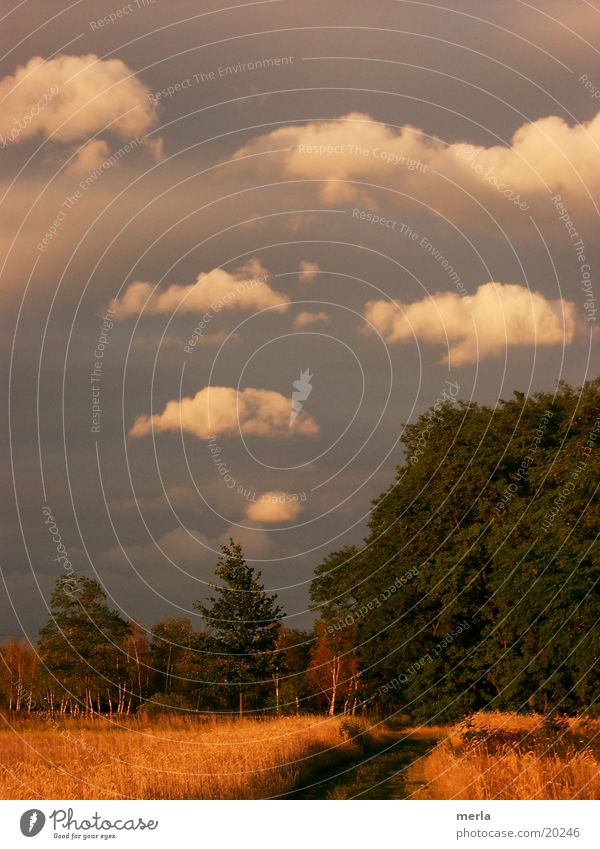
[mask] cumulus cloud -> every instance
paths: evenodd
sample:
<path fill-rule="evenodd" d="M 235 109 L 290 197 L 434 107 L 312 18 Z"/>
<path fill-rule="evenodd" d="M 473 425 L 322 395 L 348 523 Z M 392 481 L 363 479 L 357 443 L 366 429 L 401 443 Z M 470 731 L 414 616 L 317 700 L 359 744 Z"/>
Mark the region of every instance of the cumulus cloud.
<path fill-rule="evenodd" d="M 475 182 L 488 185 L 490 190 L 509 197 L 519 192 L 525 198 L 545 193 L 549 189 L 554 192 L 581 193 L 586 187 L 593 192 L 600 184 L 597 166 L 597 159 L 600 152 L 600 112 L 588 122 L 571 126 L 561 118 L 552 116 L 522 125 L 514 134 L 509 146 L 497 145 L 488 147 L 473 145 L 450 145 L 440 164 L 448 174 L 458 167 L 464 182 L 464 176 Z M 457 160 L 453 169 L 450 156 Z"/>
<path fill-rule="evenodd" d="M 302 511 L 302 504 L 297 495 L 287 493 L 281 490 L 274 490 L 263 493 L 256 501 L 249 503 L 246 509 L 246 517 L 251 520 L 263 523 L 276 523 L 294 521 Z"/>
<path fill-rule="evenodd" d="M 317 277 L 321 269 L 317 263 L 312 261 L 302 260 L 299 264 L 300 273 L 299 276 L 299 281 L 302 283 L 310 283 Z"/>
<path fill-rule="evenodd" d="M 12 142 L 21 142 L 40 135 L 65 143 L 81 140 L 103 130 L 124 139 L 131 139 L 150 130 L 157 122 L 158 106 L 148 101 L 149 90 L 120 59 L 99 59 L 94 53 L 80 56 L 59 55 L 46 61 L 41 57 L 33 57 L 23 66 L 19 66 L 13 74 L 0 79 L 0 135 Z"/>
<path fill-rule="evenodd" d="M 572 341 L 577 323 L 575 304 L 561 299 L 551 300 L 520 285 L 489 282 L 480 286 L 474 295 L 462 297 L 452 292 L 433 294 L 410 304 L 380 300 L 366 303 L 365 316 L 388 343 L 401 342 L 415 338 L 421 341 L 448 345 L 448 353 L 442 361 L 456 366 L 499 354 L 508 347 L 521 345 L 534 346 L 566 345 Z"/>
<path fill-rule="evenodd" d="M 330 203 L 352 199 L 359 193 L 370 190 L 351 185 L 352 181 L 375 182 L 398 189 L 419 186 L 419 196 L 444 203 L 444 195 L 453 191 L 449 182 L 441 184 L 434 172 L 439 172 L 470 191 L 483 188 L 488 197 L 506 203 L 519 197 L 526 207 L 526 196 L 540 194 L 547 203 L 546 190 L 582 193 L 582 181 L 592 192 L 600 187 L 600 170 L 597 166 L 600 143 L 600 112 L 588 122 L 572 125 L 554 115 L 521 125 L 515 132 L 509 144 L 496 144 L 488 147 L 458 143 L 448 144 L 408 124 L 397 129 L 378 122 L 365 113 L 353 112 L 338 118 L 282 127 L 255 139 L 238 152 L 239 156 L 266 150 L 288 148 L 281 156 L 284 170 L 290 177 L 324 180 L 321 190 L 323 200 Z"/>
<path fill-rule="evenodd" d="M 293 325 L 295 329 L 301 329 L 313 324 L 324 323 L 331 323 L 331 318 L 326 312 L 317 312 L 303 311 L 295 317 Z"/>
<path fill-rule="evenodd" d="M 241 391 L 230 387 L 211 386 L 201 389 L 195 396 L 169 401 L 161 414 L 138 417 L 129 431 L 130 437 L 143 437 L 153 432 L 187 432 L 204 441 L 212 436 L 232 436 L 242 433 L 249 436 L 270 437 L 288 437 L 293 434 L 289 426 L 292 400 L 275 391 L 262 389 L 248 388 Z M 316 436 L 320 432 L 317 423 L 310 415 L 303 412 L 296 420 L 294 431 L 306 436 Z"/>
<path fill-rule="evenodd" d="M 121 297 L 112 301 L 110 305 L 119 320 L 144 312 L 153 315 L 163 314 L 168 315 L 175 311 L 186 313 L 207 313 L 213 315 L 223 310 L 237 309 L 242 310 L 259 310 L 273 307 L 278 312 L 286 312 L 290 298 L 270 288 L 267 282 L 268 272 L 255 257 L 231 273 L 219 268 L 206 273 L 201 272 L 194 283 L 186 285 L 173 284 L 162 290 L 157 289 L 156 284 L 148 282 L 132 282 Z"/>
<path fill-rule="evenodd" d="M 292 177 L 325 180 L 321 190 L 324 201 L 331 202 L 348 199 L 354 196 L 355 189 L 342 181 L 372 177 L 378 173 L 385 173 L 389 176 L 390 166 L 379 154 L 382 150 L 394 156 L 404 156 L 412 160 L 422 152 L 421 134 L 412 127 L 405 127 L 399 132 L 375 121 L 367 114 L 354 112 L 334 120 L 319 121 L 282 127 L 256 139 L 236 154 L 242 156 L 275 148 L 290 148 L 283 156 L 284 169 Z"/>

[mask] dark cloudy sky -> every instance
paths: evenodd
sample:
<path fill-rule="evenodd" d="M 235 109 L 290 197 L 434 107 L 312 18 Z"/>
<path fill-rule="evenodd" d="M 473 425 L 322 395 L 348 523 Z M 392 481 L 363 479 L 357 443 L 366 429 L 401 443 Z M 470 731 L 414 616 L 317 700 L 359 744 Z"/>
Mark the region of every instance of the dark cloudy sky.
<path fill-rule="evenodd" d="M 596 333 L 600 127 L 600 5 L 584 0 L 410 2 L 403 0 L 267 0 L 222 8 L 212 0 L 78 0 L 1 0 L 0 133 L 4 396 L 10 398 L 10 432 L 3 431 L 2 634 L 34 633 L 43 621 L 63 548 L 74 568 L 98 576 L 116 607 L 147 625 L 166 615 L 192 615 L 192 601 L 205 595 L 220 542 L 234 536 L 280 598 L 292 627 L 308 624 L 307 587 L 314 567 L 329 551 L 362 539 L 371 500 L 388 485 L 401 458 L 401 429 L 447 392 L 490 404 L 519 391 L 552 390 L 560 378 L 579 385 L 599 372 Z M 41 509 L 49 507 L 59 533 L 50 533 Z M 291 423 L 293 391 L 303 408 Z"/>

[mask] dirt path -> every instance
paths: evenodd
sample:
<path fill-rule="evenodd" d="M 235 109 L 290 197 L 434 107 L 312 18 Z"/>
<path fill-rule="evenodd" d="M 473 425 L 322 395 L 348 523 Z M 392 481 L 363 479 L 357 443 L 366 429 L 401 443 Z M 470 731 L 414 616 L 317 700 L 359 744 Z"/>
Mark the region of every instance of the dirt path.
<path fill-rule="evenodd" d="M 296 799 L 366 799 L 385 800 L 406 798 L 416 787 L 407 781 L 407 771 L 413 762 L 424 756 L 443 736 L 438 729 L 429 732 L 422 728 L 412 734 L 410 729 L 385 732 L 376 750 L 369 753 L 364 753 L 353 762 L 340 765 L 326 772 L 320 777 L 286 797 Z"/>

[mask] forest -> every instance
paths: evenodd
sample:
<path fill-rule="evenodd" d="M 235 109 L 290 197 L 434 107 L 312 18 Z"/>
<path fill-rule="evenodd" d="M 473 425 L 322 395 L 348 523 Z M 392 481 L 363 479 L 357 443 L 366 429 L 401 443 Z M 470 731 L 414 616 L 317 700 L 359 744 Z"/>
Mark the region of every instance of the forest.
<path fill-rule="evenodd" d="M 561 382 L 555 391 L 515 396 L 492 407 L 446 397 L 401 430 L 405 458 L 389 488 L 374 501 L 364 542 L 331 553 L 315 567 L 310 593 L 315 625 L 305 632 L 284 627 L 284 613 L 234 539 L 221 550 L 212 597 L 194 602 L 195 618 L 166 618 L 150 627 L 127 620 L 110 607 L 100 582 L 82 574 L 58 577 L 50 602 L 51 615 L 35 641 L 9 641 L 0 649 L 0 708 L 25 716 L 160 713 L 168 711 L 260 715 L 302 713 L 404 715 L 421 724 L 451 722 L 481 710 L 597 715 L 600 602 L 598 542 L 598 442 L 600 438 L 600 382 L 598 378 L 577 389 Z"/>

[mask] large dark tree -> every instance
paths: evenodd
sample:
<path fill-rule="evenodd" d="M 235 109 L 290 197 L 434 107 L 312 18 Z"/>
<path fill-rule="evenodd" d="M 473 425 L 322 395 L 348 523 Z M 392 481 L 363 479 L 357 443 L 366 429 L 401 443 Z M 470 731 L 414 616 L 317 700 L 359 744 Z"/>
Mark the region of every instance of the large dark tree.
<path fill-rule="evenodd" d="M 600 621 L 597 493 L 600 432 L 600 383 L 598 379 L 577 391 L 561 384 L 555 393 L 543 393 L 527 398 L 520 393 L 494 407 L 446 401 L 404 429 L 405 463 L 398 468 L 395 483 L 376 500 L 362 552 L 337 551 L 318 567 L 311 595 L 322 611 L 324 625 L 345 621 L 351 624 L 364 694 L 390 712 L 405 710 L 421 721 L 444 721 L 484 707 L 578 710 L 590 704 L 597 689 L 598 628 L 593 625 Z"/>
<path fill-rule="evenodd" d="M 599 511 L 597 502 L 600 432 L 600 381 L 595 381 L 577 392 L 564 385 L 555 398 L 543 398 L 552 413 L 538 449 L 528 453 L 534 458 L 522 482 L 513 468 L 511 479 L 519 484 L 517 496 L 512 498 L 490 532 L 490 546 L 493 551 L 491 581 L 493 592 L 490 606 L 493 615 L 486 646 L 490 677 L 496 689 L 494 706 L 511 709 L 526 702 L 537 709 L 571 711 L 582 709 L 597 699 L 599 687 L 598 662 L 600 651 L 600 560 L 598 552 Z M 523 454 L 540 435 L 539 421 L 545 421 L 542 408 L 529 424 L 528 440 L 521 449 Z"/>
<path fill-rule="evenodd" d="M 194 606 L 206 622 L 213 639 L 214 654 L 219 658 L 218 668 L 222 692 L 227 694 L 226 700 L 231 706 L 232 696 L 236 697 L 240 714 L 244 711 L 244 698 L 249 699 L 257 709 L 262 707 L 266 700 L 266 690 L 272 688 L 274 675 L 279 674 L 281 661 L 277 644 L 282 611 L 276 602 L 276 596 L 267 594 L 260 580 L 261 575 L 246 563 L 240 544 L 230 540 L 230 545 L 223 545 L 215 574 L 224 583 L 215 586 L 216 596 L 210 597 L 208 605 L 197 601 Z"/>

